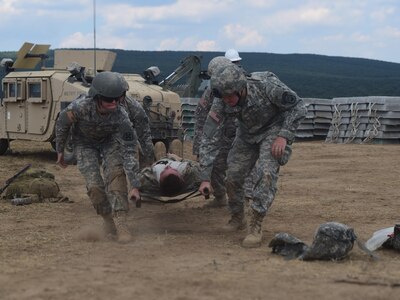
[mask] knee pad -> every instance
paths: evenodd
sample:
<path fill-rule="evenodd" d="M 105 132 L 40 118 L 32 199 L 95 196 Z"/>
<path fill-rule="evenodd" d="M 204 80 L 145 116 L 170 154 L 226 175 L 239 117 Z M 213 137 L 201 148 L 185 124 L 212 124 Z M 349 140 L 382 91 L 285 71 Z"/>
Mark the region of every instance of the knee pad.
<path fill-rule="evenodd" d="M 128 191 L 127 186 L 127 181 L 126 176 L 123 170 L 119 170 L 115 172 L 110 174 L 109 182 L 107 182 L 107 189 L 109 192 L 113 192 L 126 193 L 126 195 Z"/>

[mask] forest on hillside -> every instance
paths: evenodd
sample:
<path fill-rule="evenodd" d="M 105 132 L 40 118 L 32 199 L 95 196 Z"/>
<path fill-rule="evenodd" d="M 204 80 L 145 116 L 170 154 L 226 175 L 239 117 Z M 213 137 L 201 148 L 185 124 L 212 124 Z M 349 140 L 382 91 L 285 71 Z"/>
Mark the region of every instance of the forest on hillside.
<path fill-rule="evenodd" d="M 286 84 L 304 98 L 323 98 L 369 96 L 400 96 L 400 64 L 368 59 L 328 56 L 309 54 L 283 54 L 261 53 L 241 53 L 243 67 L 247 72 L 262 71 L 270 71 L 274 73 Z M 161 69 L 160 79 L 164 78 L 173 72 L 184 57 L 194 55 L 201 57 L 202 70 L 206 70 L 209 62 L 213 57 L 225 54 L 221 52 L 171 51 L 141 51 L 110 49 L 102 49 L 117 52 L 117 57 L 112 70 L 123 73 L 141 73 L 150 66 L 157 66 Z M 53 66 L 54 58 L 54 50 L 49 50 L 49 57 L 46 61 L 47 68 Z M 5 57 L 15 59 L 17 52 L 0 52 L 0 60 Z M 5 76 L 2 69 L 0 77 Z"/>

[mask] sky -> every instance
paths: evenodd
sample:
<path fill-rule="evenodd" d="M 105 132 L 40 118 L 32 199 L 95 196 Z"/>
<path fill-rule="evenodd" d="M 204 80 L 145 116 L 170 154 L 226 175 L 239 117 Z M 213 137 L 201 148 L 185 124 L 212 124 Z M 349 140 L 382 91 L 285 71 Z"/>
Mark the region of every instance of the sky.
<path fill-rule="evenodd" d="M 0 51 L 17 51 L 25 41 L 40 44 L 51 44 L 51 49 L 66 48 L 99 48 L 152 51 L 156 50 L 195 51 L 225 51 L 230 48 L 243 52 L 275 53 L 279 54 L 300 53 L 319 54 L 333 56 L 358 57 L 400 63 L 400 0 L 204 0 L 70 0 L 0 0 Z"/>

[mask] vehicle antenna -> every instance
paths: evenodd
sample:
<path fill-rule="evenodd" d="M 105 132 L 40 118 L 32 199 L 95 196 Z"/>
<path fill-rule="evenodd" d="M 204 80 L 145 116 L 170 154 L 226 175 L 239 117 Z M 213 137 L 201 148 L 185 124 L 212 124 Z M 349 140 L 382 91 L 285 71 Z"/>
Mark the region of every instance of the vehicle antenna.
<path fill-rule="evenodd" d="M 96 0 L 93 0 L 93 28 L 94 46 L 94 75 L 95 77 L 97 73 L 96 62 Z"/>

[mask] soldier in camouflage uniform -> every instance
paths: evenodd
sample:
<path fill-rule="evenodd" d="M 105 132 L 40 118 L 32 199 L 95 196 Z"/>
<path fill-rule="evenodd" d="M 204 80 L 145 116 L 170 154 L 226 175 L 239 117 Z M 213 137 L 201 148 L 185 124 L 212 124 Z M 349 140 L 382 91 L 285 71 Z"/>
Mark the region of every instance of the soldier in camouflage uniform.
<path fill-rule="evenodd" d="M 227 115 L 224 124 L 223 132 L 219 147 L 219 151 L 213 164 L 211 176 L 211 184 L 213 188 L 214 199 L 205 205 L 208 207 L 221 207 L 226 206 L 227 202 L 226 197 L 226 190 L 225 185 L 226 171 L 228 167 L 227 162 L 227 158 L 236 134 L 236 113 Z M 196 108 L 195 114 L 196 118 L 194 139 L 193 144 L 193 154 L 198 156 L 205 121 L 215 98 L 213 94 L 209 83 L 208 87 L 204 92 Z M 239 63 L 240 60 L 230 60 L 226 57 L 218 56 L 211 60 L 208 66 L 208 74 L 211 76 L 219 68 L 234 63 Z M 245 181 L 245 199 L 252 199 L 252 180 L 253 172 Z"/>
<path fill-rule="evenodd" d="M 213 188 L 214 200 L 205 205 L 209 207 L 222 207 L 227 205 L 225 182 L 225 175 L 227 168 L 227 157 L 235 136 L 236 128 L 235 122 L 236 116 L 234 115 L 228 115 L 224 124 L 222 138 L 219 144 L 219 151 L 213 164 L 211 176 L 211 184 Z M 201 140 L 203 133 L 203 127 L 214 100 L 214 96 L 209 84 L 207 88 L 204 92 L 196 108 L 195 115 L 196 119 L 193 146 L 193 154 L 198 156 Z M 225 65 L 231 64 L 230 60 L 222 56 L 218 56 L 211 60 L 208 66 L 208 74 L 211 76 L 216 69 Z"/>
<path fill-rule="evenodd" d="M 215 99 L 206 121 L 203 138 L 200 148 L 200 159 L 202 183 L 199 189 L 201 193 L 211 188 L 210 179 L 213 162 L 216 156 L 225 118 L 228 113 L 237 113 L 238 127 L 236 137 L 228 157 L 228 167 L 226 184 L 231 214 L 231 218 L 224 229 L 228 231 L 242 230 L 246 228 L 246 221 L 244 215 L 243 184 L 246 177 L 257 161 L 256 170 L 256 175 L 251 208 L 251 219 L 248 233 L 242 243 L 244 247 L 259 247 L 262 239 L 262 222 L 275 197 L 280 166 L 287 162 L 291 153 L 291 145 L 294 140 L 296 130 L 306 113 L 305 105 L 301 99 L 271 72 L 254 73 L 249 77 L 245 76 L 240 68 L 232 64 L 219 69 L 217 73 L 211 76 L 211 85 L 214 95 L 221 99 Z"/>
<path fill-rule="evenodd" d="M 168 153 L 167 156 L 157 161 L 150 167 L 145 168 L 140 171 L 141 192 L 155 197 L 164 196 L 175 196 L 199 189 L 201 181 L 200 178 L 200 168 L 198 162 L 184 159 L 176 155 Z"/>
<path fill-rule="evenodd" d="M 87 192 L 97 213 L 103 217 L 106 232 L 117 236 L 119 242 L 127 242 L 131 240 L 131 235 L 127 226 L 126 219 L 129 207 L 125 176 L 120 175 L 124 171 L 130 183 L 129 199 L 136 200 L 140 197 L 139 190 L 138 163 L 135 157 L 136 153 L 137 137 L 125 109 L 118 103 L 124 99 L 128 87 L 119 74 L 111 72 L 101 72 L 94 78 L 87 97 L 76 100 L 60 113 L 56 126 L 57 163 L 63 167 L 67 167 L 64 158 L 64 148 L 72 126 L 77 158 L 77 164 L 79 169 L 86 181 Z M 101 173 L 101 165 L 103 169 L 104 179 Z"/>

